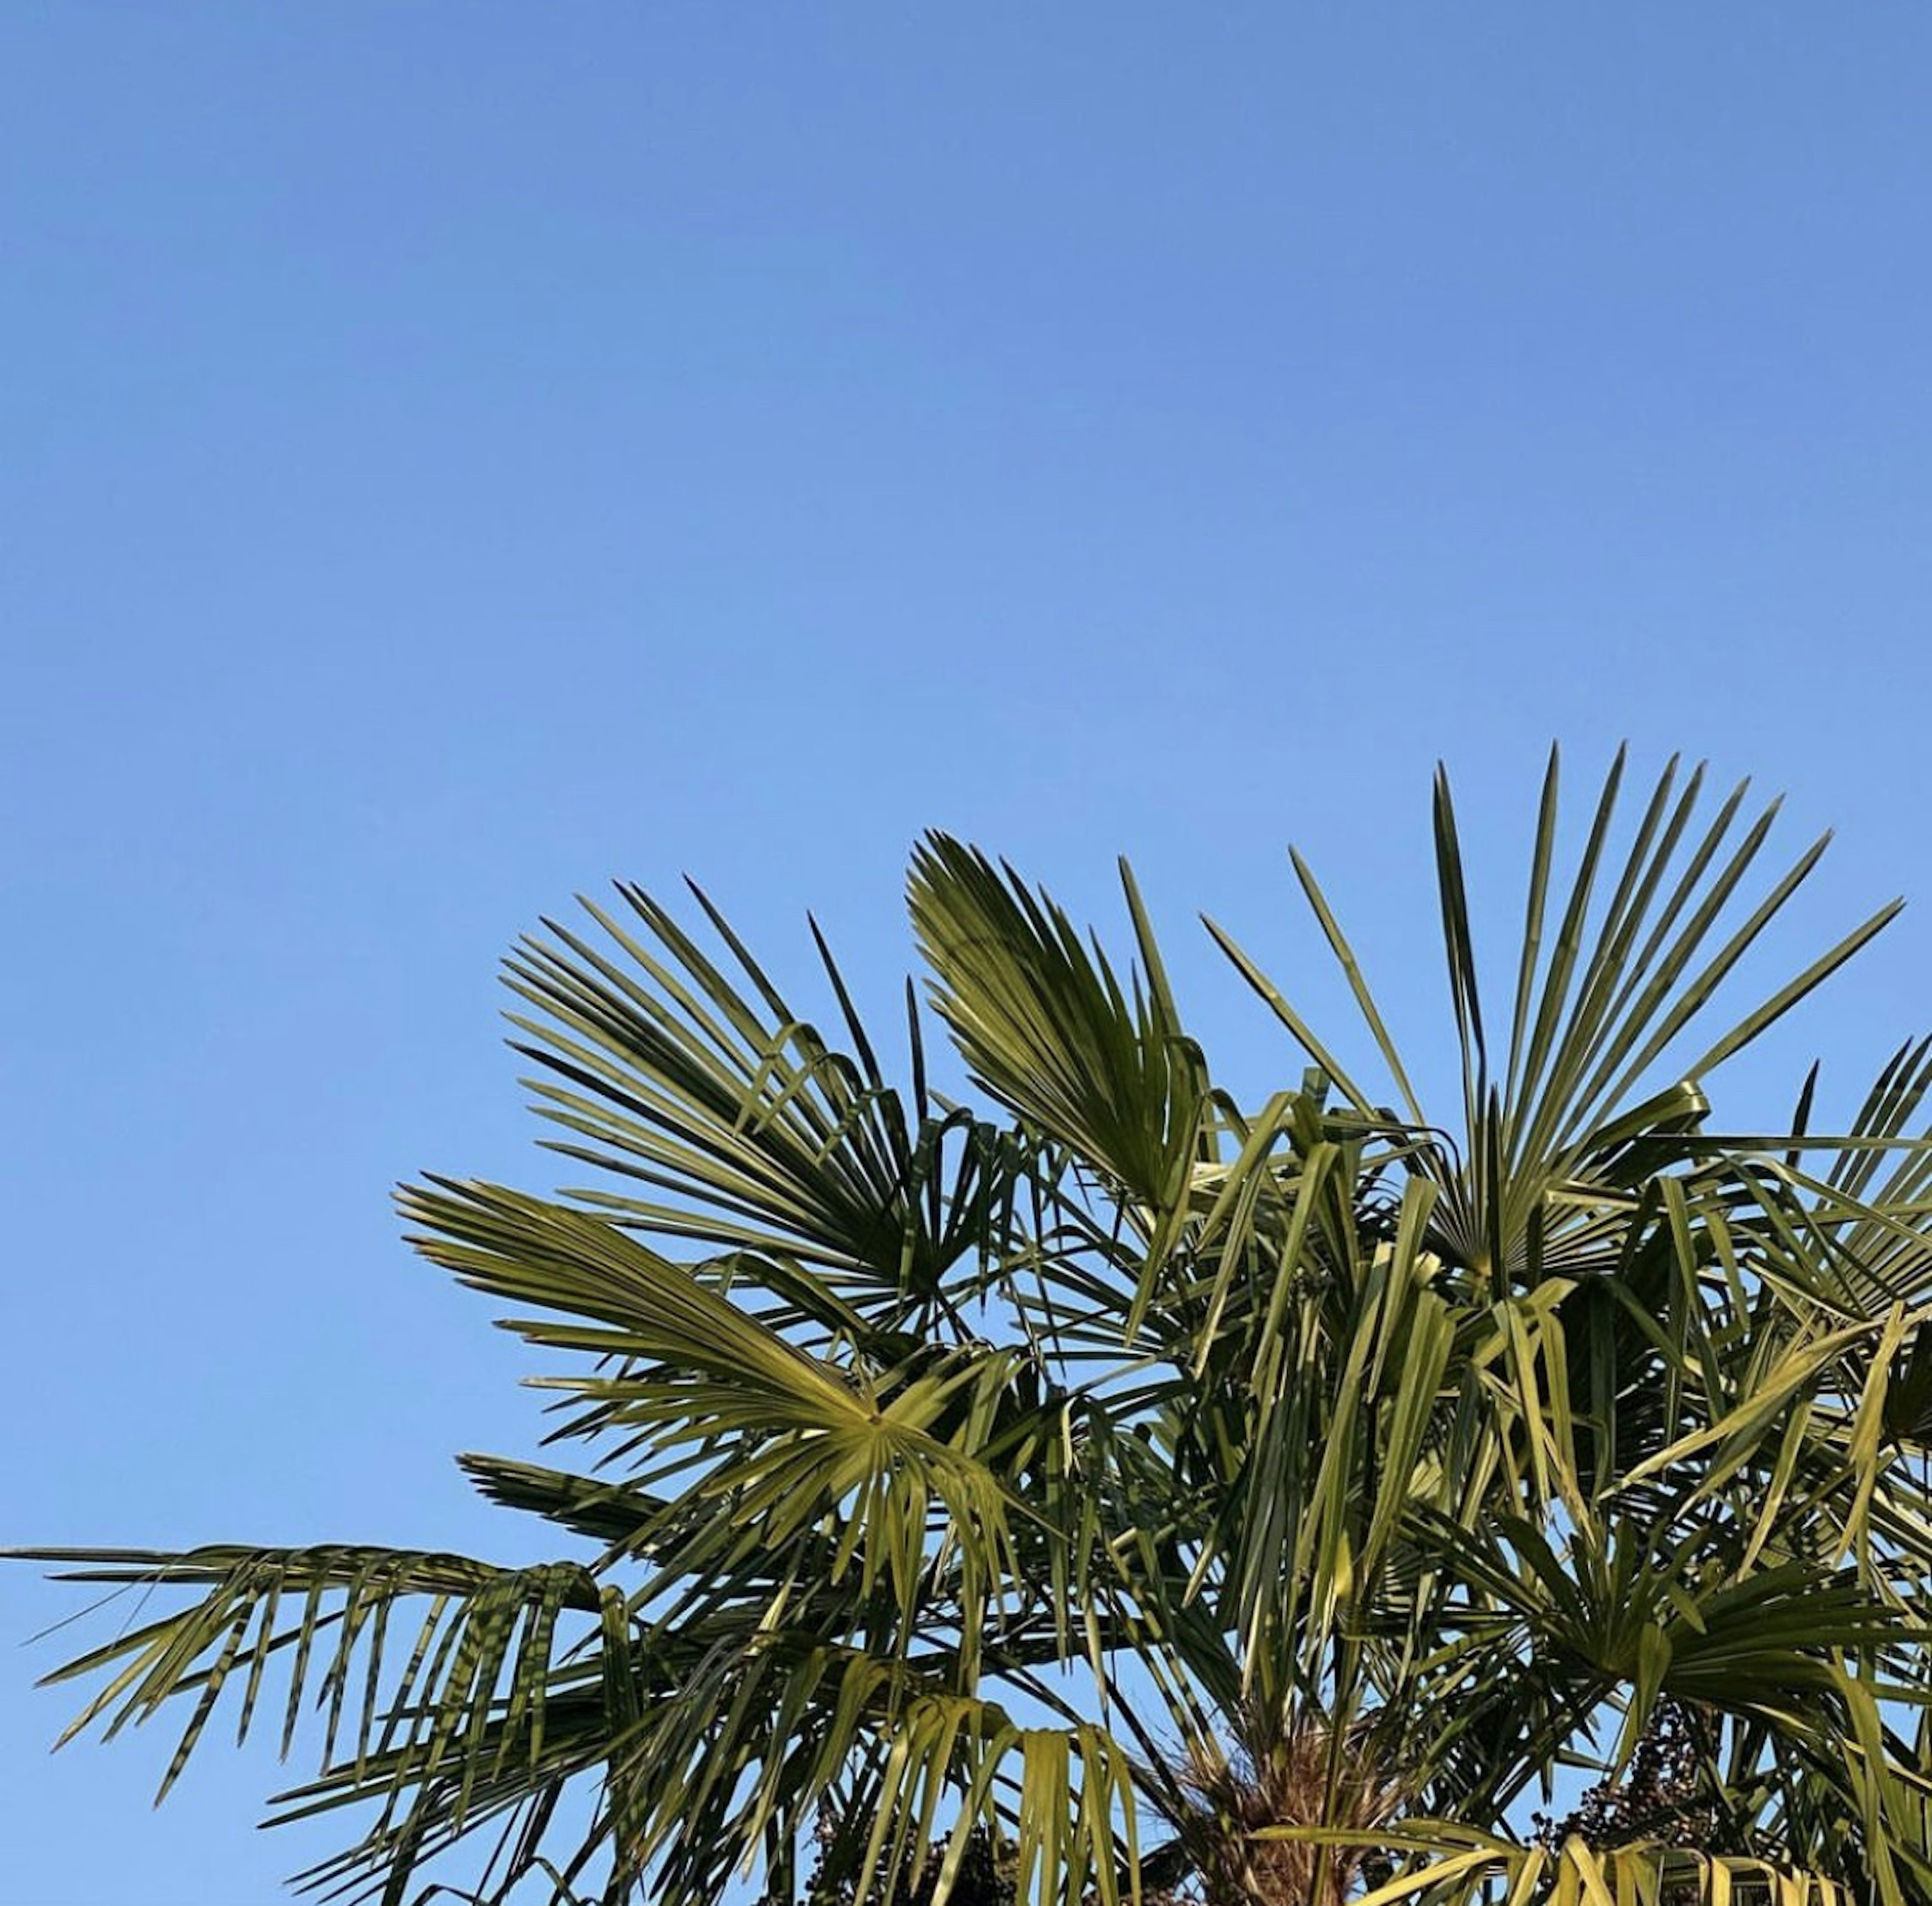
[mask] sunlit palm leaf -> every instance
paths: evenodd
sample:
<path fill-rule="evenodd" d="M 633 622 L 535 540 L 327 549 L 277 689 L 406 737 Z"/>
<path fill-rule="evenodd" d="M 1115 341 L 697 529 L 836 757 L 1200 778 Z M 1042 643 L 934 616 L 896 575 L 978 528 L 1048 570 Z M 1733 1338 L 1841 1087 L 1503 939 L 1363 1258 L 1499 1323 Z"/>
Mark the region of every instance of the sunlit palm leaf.
<path fill-rule="evenodd" d="M 974 850 L 935 834 L 915 854 L 908 892 L 913 923 L 932 977 L 934 1004 L 952 1032 L 976 1080 L 1004 1104 L 1070 1146 L 1150 1214 L 1169 1212 L 1185 1197 L 1189 1167 L 1203 1157 L 1207 1083 L 1198 1050 L 1184 1033 L 1130 877 L 1127 889 L 1142 933 L 1145 973 L 1133 976 L 1131 995 L 1099 946 L 1090 947 L 1058 907 Z"/>

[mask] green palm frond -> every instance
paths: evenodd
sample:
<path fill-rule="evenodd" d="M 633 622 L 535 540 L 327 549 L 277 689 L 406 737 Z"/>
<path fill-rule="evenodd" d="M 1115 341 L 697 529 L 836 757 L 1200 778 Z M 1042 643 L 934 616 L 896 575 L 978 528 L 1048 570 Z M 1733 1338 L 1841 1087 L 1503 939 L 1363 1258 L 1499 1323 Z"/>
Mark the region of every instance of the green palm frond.
<path fill-rule="evenodd" d="M 1550 938 L 1558 813 L 1558 757 L 1552 750 L 1540 799 L 1507 1050 L 1492 1061 L 1455 810 L 1445 775 L 1438 774 L 1434 806 L 1440 910 L 1464 1082 L 1459 1146 L 1422 1152 L 1445 1192 L 1436 1226 L 1439 1248 L 1503 1284 L 1528 1275 L 1591 1232 L 1593 1203 L 1621 1190 L 1633 1145 L 1643 1146 L 1654 1170 L 1702 1122 L 1708 1076 L 1831 976 L 1894 917 L 1903 902 L 1891 902 L 1683 1062 L 1672 1058 L 1704 1019 L 1720 989 L 1816 865 L 1829 837 L 1815 841 L 1753 902 L 1744 885 L 1765 847 L 1779 804 L 1770 803 L 1736 835 L 1748 784 L 1735 788 L 1701 831 L 1692 826 L 1703 791 L 1701 766 L 1678 788 L 1677 763 L 1667 765 L 1648 799 L 1607 896 L 1602 884 L 1624 771 L 1621 754 L 1599 793 L 1583 848 Z M 1414 1125 L 1426 1122 L 1356 960 L 1312 876 L 1298 859 L 1297 871 Z M 1384 1117 L 1277 989 L 1224 931 L 1212 927 L 1224 949 L 1314 1061 L 1342 1084 L 1359 1114 Z M 1732 909 L 1748 905 L 1743 919 L 1728 925 Z M 1654 1080 L 1667 1059 L 1677 1075 Z"/>
<path fill-rule="evenodd" d="M 247 1737 L 272 1656 L 283 1655 L 287 1674 L 281 1745 L 286 1753 L 308 1695 L 328 1708 L 323 1755 L 332 1758 L 346 1718 L 355 1736 L 353 1765 L 364 1768 L 373 1755 L 392 1756 L 411 1782 L 428 1781 L 454 1761 L 471 1766 L 462 1737 L 493 1719 L 502 1721 L 502 1753 L 516 1740 L 531 1754 L 542 1751 L 547 1690 L 556 1662 L 560 1621 L 601 1611 L 602 1591 L 585 1570 L 566 1563 L 504 1570 L 462 1557 L 363 1548 L 261 1551 L 213 1546 L 173 1556 L 145 1551 L 28 1551 L 28 1559 L 69 1565 L 62 1580 L 147 1589 L 205 1587 L 204 1599 L 188 1609 L 147 1622 L 55 1671 L 50 1681 L 106 1676 L 64 1737 L 101 1720 L 109 1737 L 184 1695 L 194 1697 L 193 1712 L 160 1785 L 163 1796 L 178 1778 L 225 1691 L 238 1690 L 237 1740 Z M 392 1679 L 391 1617 L 399 1604 L 424 1605 L 398 1677 Z"/>
<path fill-rule="evenodd" d="M 915 853 L 908 893 L 914 927 L 931 974 L 933 1004 L 953 1034 L 976 1082 L 1010 1109 L 1070 1147 L 1153 1220 L 1184 1200 L 1190 1166 L 1206 1158 L 1208 1083 L 1199 1050 L 1185 1033 L 1131 874 L 1121 869 L 1138 934 L 1142 966 L 1126 988 L 1102 950 L 1088 945 L 1063 912 L 1012 874 L 956 841 L 934 834 Z"/>
<path fill-rule="evenodd" d="M 507 963 L 508 984 L 537 1014 L 513 1014 L 519 1050 L 544 1069 L 531 1083 L 543 1115 L 566 1134 L 555 1149 L 649 1191 L 593 1190 L 586 1197 L 626 1225 L 756 1257 L 779 1313 L 840 1335 L 874 1329 L 925 1334 L 944 1308 L 943 1278 L 994 1222 L 1016 1155 L 927 1104 L 922 1080 L 909 1095 L 888 1085 L 829 951 L 818 945 L 850 1038 L 850 1052 L 830 1043 L 781 996 L 714 908 L 698 895 L 737 980 L 649 895 L 622 886 L 623 914 L 584 903 L 602 943 L 550 922 Z"/>

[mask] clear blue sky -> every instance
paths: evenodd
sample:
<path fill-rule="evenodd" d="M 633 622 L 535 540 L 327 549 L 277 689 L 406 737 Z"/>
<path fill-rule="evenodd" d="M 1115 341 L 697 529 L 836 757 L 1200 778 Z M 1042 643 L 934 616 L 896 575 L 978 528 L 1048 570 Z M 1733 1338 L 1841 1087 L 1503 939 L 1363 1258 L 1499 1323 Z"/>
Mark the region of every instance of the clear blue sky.
<path fill-rule="evenodd" d="M 0 778 L 10 1380 L 0 1392 L 0 1541 L 381 1539 L 525 1556 L 532 1533 L 468 1498 L 449 1452 L 531 1446 L 518 1350 L 395 1242 L 387 1188 L 424 1167 L 549 1184 L 497 1035 L 494 963 L 515 931 L 610 876 L 703 877 L 782 971 L 802 975 L 808 904 L 881 1000 L 908 958 L 897 886 L 910 841 L 938 823 L 1009 853 L 1085 912 L 1108 906 L 1112 856 L 1136 857 L 1201 1026 L 1244 1085 L 1292 1079 L 1292 1060 L 1197 941 L 1192 910 L 1211 909 L 1298 984 L 1311 966 L 1282 850 L 1292 839 L 1324 871 L 1402 1020 L 1425 1045 L 1444 1019 L 1424 870 L 1430 766 L 1451 762 L 1481 873 L 1514 874 L 1544 750 L 1560 738 L 1580 781 L 1626 736 L 1646 771 L 1680 747 L 1792 792 L 1790 839 L 1841 825 L 1792 952 L 1899 889 L 1921 903 L 1793 1035 L 1852 1078 L 1932 1014 L 1932 866 L 1924 849 L 1932 501 L 1932 13 L 1920 5 L 897 5 L 14 3 L 0 19 Z M 0 1687 L 1 1906 L 256 1906 L 328 1839 L 251 1833 L 272 1757 L 211 1754 L 158 1816 L 145 1810 L 167 1740 L 44 1754 L 68 1698 L 26 1692 L 55 1650 L 7 1648 Z M 0 1573 L 0 1632 L 10 1644 L 73 1605 L 21 1571 Z"/>

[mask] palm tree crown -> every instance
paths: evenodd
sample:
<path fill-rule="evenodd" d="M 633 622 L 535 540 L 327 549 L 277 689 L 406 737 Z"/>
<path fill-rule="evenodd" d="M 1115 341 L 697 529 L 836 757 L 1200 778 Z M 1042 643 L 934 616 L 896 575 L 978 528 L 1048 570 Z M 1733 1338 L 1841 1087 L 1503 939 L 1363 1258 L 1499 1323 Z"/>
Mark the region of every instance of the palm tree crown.
<path fill-rule="evenodd" d="M 1713 1018 L 1713 995 L 1816 861 L 1822 841 L 1766 889 L 1750 884 L 1772 819 L 1667 769 L 1614 847 L 1621 758 L 1561 878 L 1554 756 L 1540 806 L 1520 960 L 1502 1016 L 1479 990 L 1453 805 L 1438 779 L 1435 844 L 1463 1096 L 1450 1121 L 1426 1111 L 1322 890 L 1294 865 L 1386 1076 L 1362 1083 L 1245 952 L 1210 931 L 1299 1049 L 1289 1083 L 1258 1104 L 1235 1102 L 1185 1026 L 1130 875 L 1131 959 L 1111 958 L 1036 889 L 973 850 L 935 835 L 914 856 L 909 901 L 928 992 L 980 1103 L 934 1089 L 910 993 L 905 1075 L 890 1080 L 821 940 L 839 1030 L 829 1037 L 794 1011 L 702 894 L 713 951 L 640 890 L 525 942 L 508 969 L 552 1142 L 596 1182 L 555 1197 L 436 1179 L 402 1195 L 415 1244 L 568 1362 L 550 1385 L 574 1469 L 464 1455 L 479 1488 L 571 1536 L 576 1558 L 531 1569 L 366 1547 L 37 1552 L 84 1581 L 188 1587 L 192 1599 L 57 1671 L 98 1684 L 75 1728 L 185 1710 L 171 1784 L 217 1707 L 320 1710 L 321 1773 L 284 1799 L 286 1816 L 362 1804 L 362 1837 L 310 1879 L 404 1902 L 426 1862 L 475 1833 L 495 1846 L 479 1900 L 524 1884 L 704 1906 L 760 1888 L 776 1901 L 1199 1899 L 1207 1906 L 1341 1906 L 1341 1902 L 1920 1901 L 1932 1896 L 1932 1786 L 1923 1770 L 1932 1518 L 1932 1150 L 1912 1125 L 1932 1074 L 1926 1043 L 1897 1053 L 1844 1134 L 1810 1133 L 1810 1080 L 1790 1117 L 1739 1134 L 1713 1123 L 1712 1075 L 1883 925 L 1888 907 L 1740 1019 Z"/>

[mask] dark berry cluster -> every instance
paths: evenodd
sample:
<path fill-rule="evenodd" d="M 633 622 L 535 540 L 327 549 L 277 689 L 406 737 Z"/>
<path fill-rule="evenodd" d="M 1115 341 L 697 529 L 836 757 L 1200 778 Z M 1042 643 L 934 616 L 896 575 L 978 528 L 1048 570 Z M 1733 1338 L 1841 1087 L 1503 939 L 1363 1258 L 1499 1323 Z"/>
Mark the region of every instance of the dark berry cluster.
<path fill-rule="evenodd" d="M 1730 1850 L 1718 1845 L 1726 1824 L 1723 1811 L 1714 1803 L 1704 1770 L 1710 1749 L 1708 1722 L 1687 1704 L 1664 1698 L 1658 1703 L 1622 1780 L 1602 1782 L 1586 1791 L 1576 1807 L 1563 1816 L 1533 1815 L 1537 1842 L 1553 1851 L 1574 1836 L 1599 1850 L 1640 1842 L 1707 1853 Z"/>

